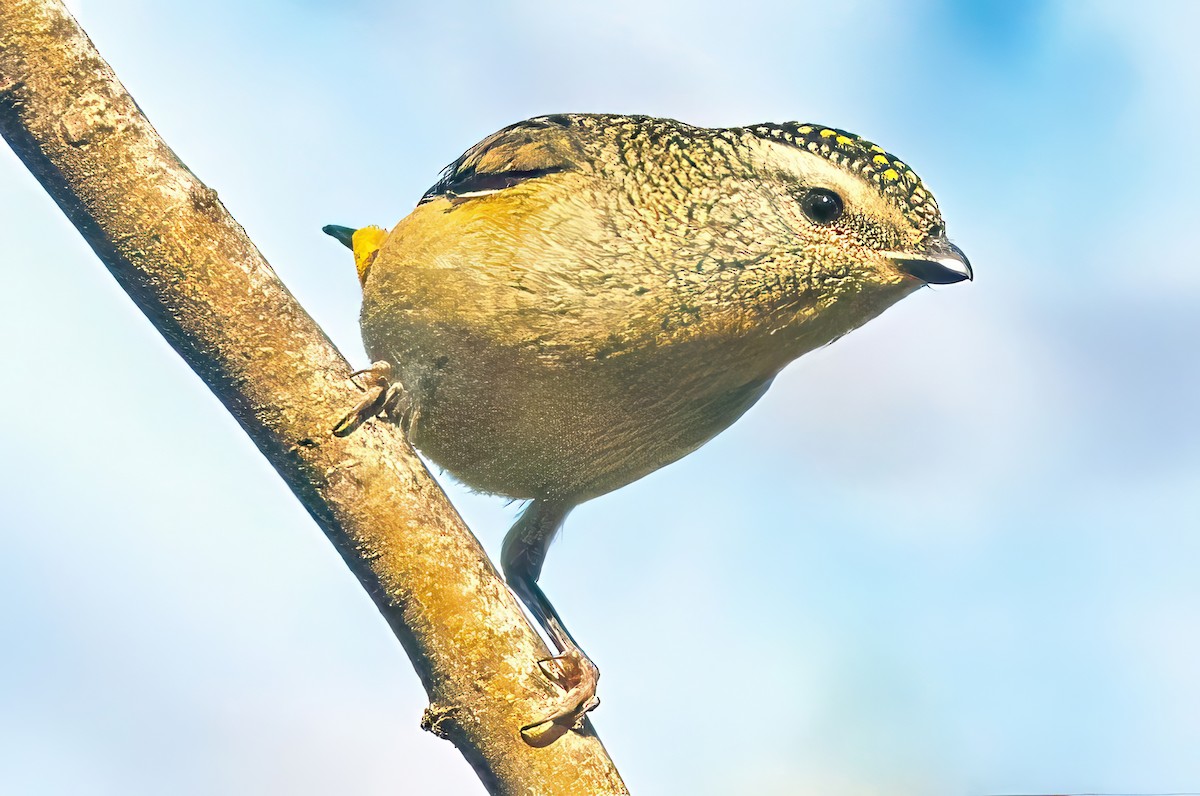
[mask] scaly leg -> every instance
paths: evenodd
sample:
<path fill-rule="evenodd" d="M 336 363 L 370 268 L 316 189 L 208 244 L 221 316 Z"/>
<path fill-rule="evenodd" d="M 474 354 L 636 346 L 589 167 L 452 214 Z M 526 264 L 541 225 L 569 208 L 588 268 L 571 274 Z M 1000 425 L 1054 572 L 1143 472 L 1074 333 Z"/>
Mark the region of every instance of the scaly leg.
<path fill-rule="evenodd" d="M 595 691 L 600 672 L 567 631 L 560 617 L 537 583 L 548 548 L 573 505 L 535 499 L 524 511 L 504 539 L 501 556 L 501 565 L 509 585 L 534 616 L 553 642 L 561 654 L 538 662 L 543 672 L 566 693 L 552 706 L 550 714 L 521 728 L 523 733 L 546 723 L 560 723 L 574 727 L 580 725 L 586 713 L 600 704 Z"/>
<path fill-rule="evenodd" d="M 335 425 L 332 433 L 341 438 L 352 433 L 367 420 L 378 415 L 385 414 L 399 422 L 405 433 L 409 432 L 417 413 L 414 403 L 402 384 L 393 380 L 393 368 L 387 361 L 376 361 L 369 368 L 351 373 L 351 378 L 363 377 L 365 395 L 361 401 Z"/>

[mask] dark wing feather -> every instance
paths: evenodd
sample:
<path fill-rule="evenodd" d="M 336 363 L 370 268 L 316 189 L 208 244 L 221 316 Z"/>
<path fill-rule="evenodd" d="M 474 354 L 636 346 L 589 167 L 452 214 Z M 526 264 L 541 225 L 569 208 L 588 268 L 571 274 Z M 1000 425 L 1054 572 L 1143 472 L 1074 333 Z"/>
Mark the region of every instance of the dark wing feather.
<path fill-rule="evenodd" d="M 512 125 L 490 136 L 470 149 L 445 169 L 439 181 L 422 196 L 421 204 L 437 198 L 466 199 L 474 195 L 487 194 L 515 186 L 523 182 L 570 169 L 579 157 L 578 146 L 569 132 L 570 118 L 560 115 L 532 119 Z"/>

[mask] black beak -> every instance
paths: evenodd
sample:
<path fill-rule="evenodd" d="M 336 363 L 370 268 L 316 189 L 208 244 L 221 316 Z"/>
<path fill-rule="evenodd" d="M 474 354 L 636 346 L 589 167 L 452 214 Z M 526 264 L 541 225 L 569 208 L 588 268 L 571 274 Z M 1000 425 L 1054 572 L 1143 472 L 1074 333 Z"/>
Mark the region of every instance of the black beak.
<path fill-rule="evenodd" d="M 966 255 L 956 246 L 943 239 L 934 242 L 926 251 L 919 254 L 910 253 L 890 252 L 886 254 L 900 270 L 928 284 L 950 284 L 973 279 L 973 271 Z"/>

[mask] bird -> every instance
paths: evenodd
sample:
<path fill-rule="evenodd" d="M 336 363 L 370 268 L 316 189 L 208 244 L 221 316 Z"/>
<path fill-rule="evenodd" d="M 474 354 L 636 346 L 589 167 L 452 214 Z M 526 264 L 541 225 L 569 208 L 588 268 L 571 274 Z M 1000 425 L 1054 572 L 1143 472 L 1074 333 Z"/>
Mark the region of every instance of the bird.
<path fill-rule="evenodd" d="M 969 259 L 949 239 L 937 202 L 910 166 L 882 148 L 842 129 L 793 121 L 711 129 L 651 116 L 577 113 L 539 116 L 502 128 L 454 159 L 406 217 L 391 228 L 328 226 L 323 230 L 352 249 L 363 293 L 360 330 L 372 365 L 360 373 L 367 392 L 332 432 L 344 436 L 377 414 L 401 424 L 415 448 L 471 489 L 529 502 L 503 540 L 500 563 L 506 580 L 559 652 L 538 664 L 559 691 L 545 712 L 520 728 L 528 738 L 554 724 L 575 728 L 596 704 L 597 670 L 538 584 L 548 548 L 574 506 L 633 482 L 699 448 L 750 409 L 787 364 L 842 337 L 922 287 L 974 279 Z"/>

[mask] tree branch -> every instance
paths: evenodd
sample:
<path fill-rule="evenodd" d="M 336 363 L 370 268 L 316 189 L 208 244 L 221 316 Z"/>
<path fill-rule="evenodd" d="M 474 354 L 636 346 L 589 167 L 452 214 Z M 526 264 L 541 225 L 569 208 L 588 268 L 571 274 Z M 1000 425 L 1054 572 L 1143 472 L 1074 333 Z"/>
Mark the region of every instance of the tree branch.
<path fill-rule="evenodd" d="M 361 396 L 349 380 L 349 366 L 320 329 L 292 297 L 211 189 L 200 182 L 163 142 L 59 0 L 0 0 L 0 132 L 153 324 L 222 401 L 307 508 L 375 602 L 411 658 L 431 701 L 422 726 L 455 743 L 492 794 L 626 794 L 626 789 L 590 725 L 539 749 L 522 742 L 517 728 L 541 711 L 552 690 L 533 662 L 549 654 L 479 546 L 396 427 L 373 421 L 345 440 L 332 437 L 329 429 Z"/>

